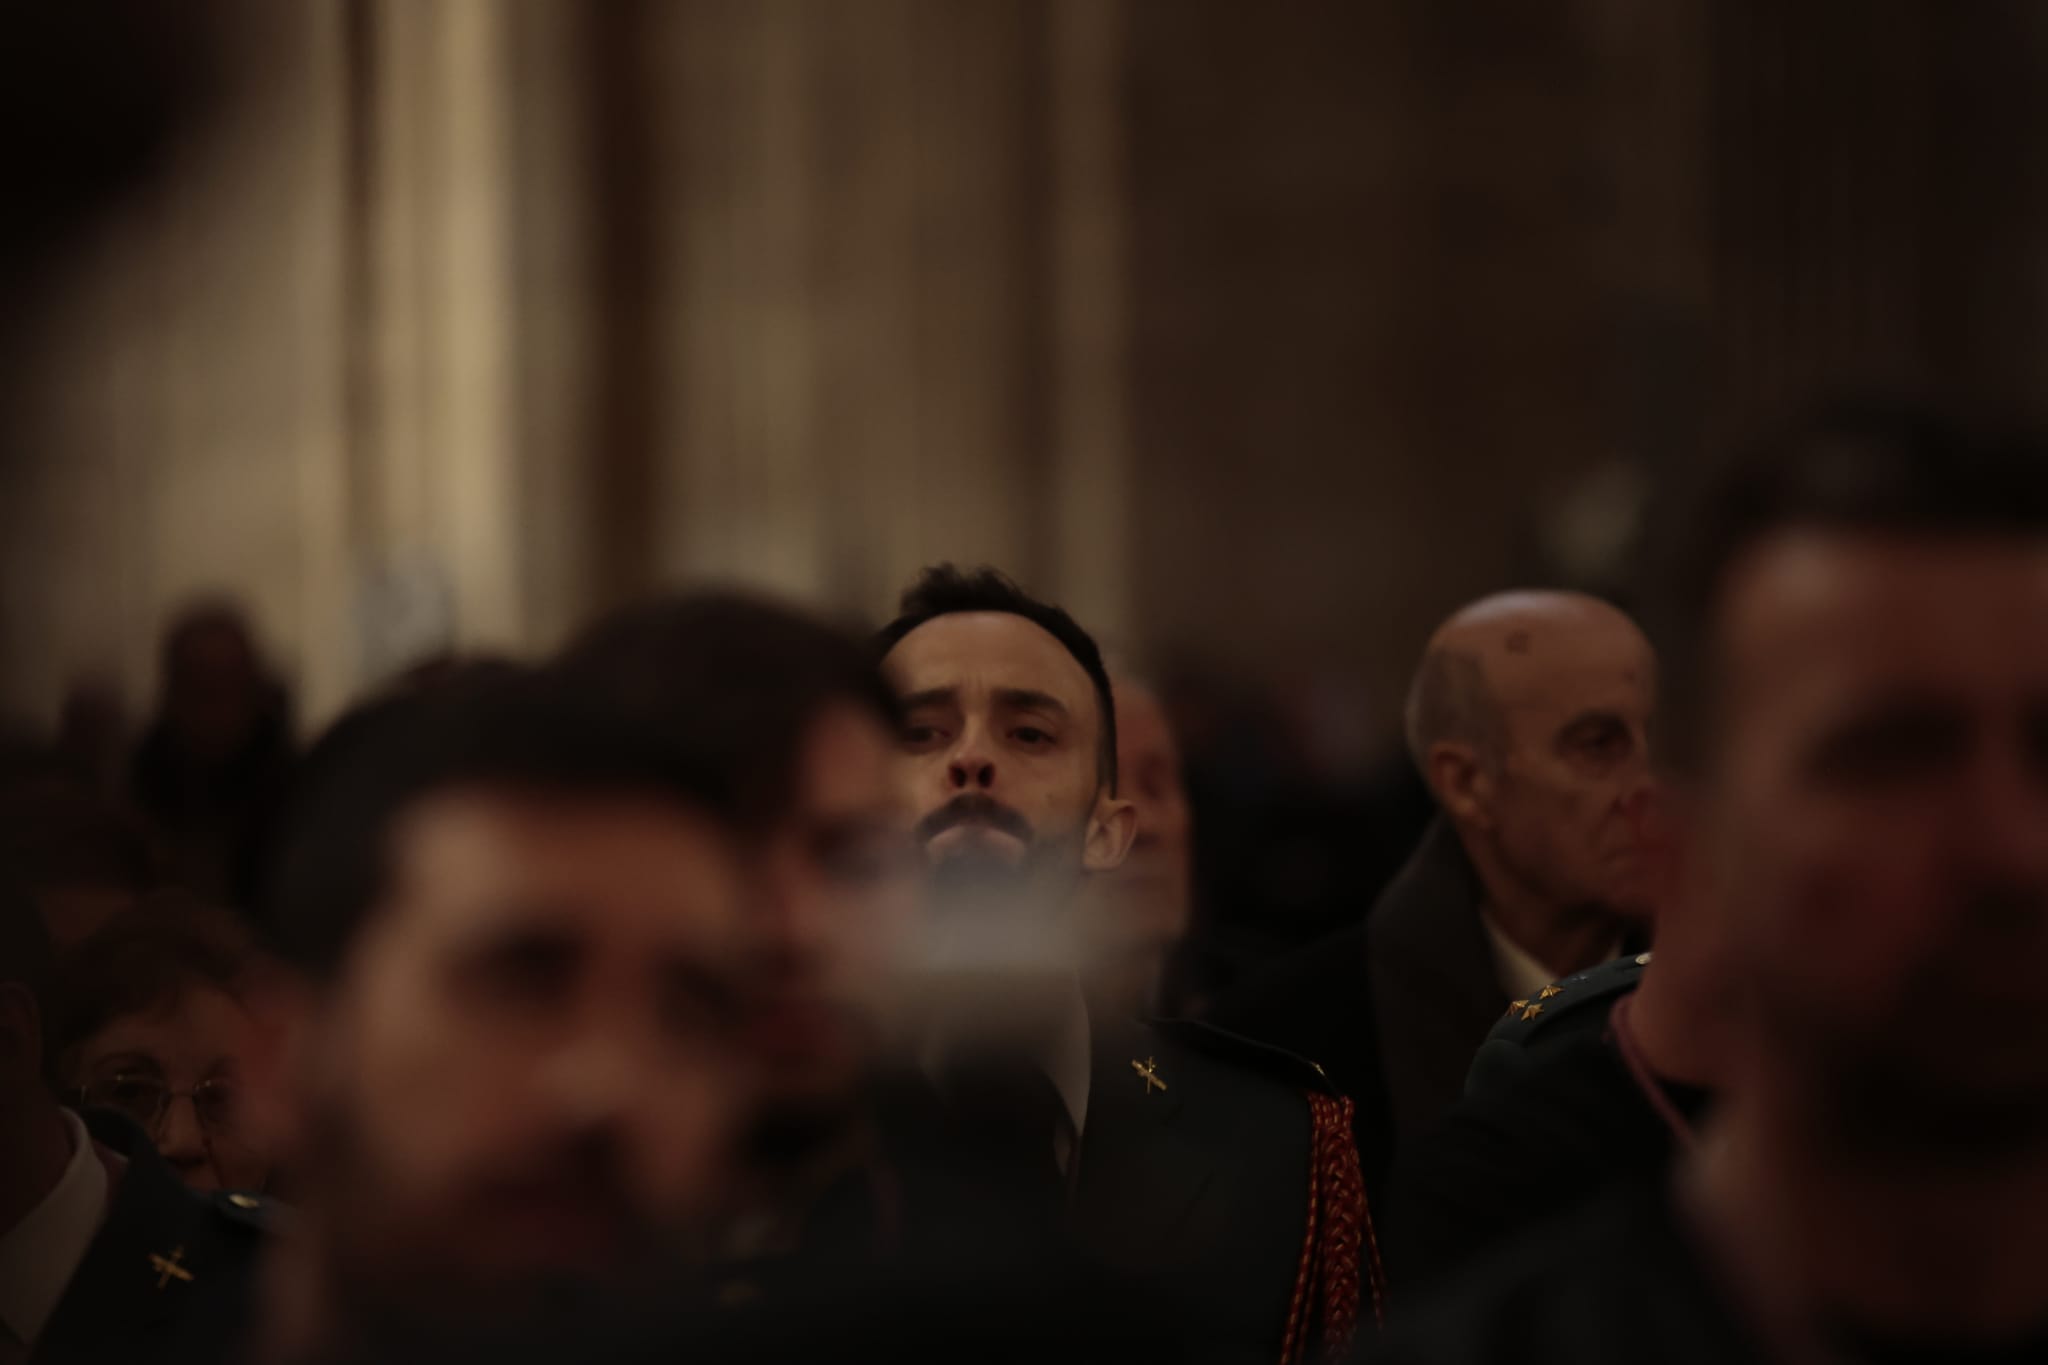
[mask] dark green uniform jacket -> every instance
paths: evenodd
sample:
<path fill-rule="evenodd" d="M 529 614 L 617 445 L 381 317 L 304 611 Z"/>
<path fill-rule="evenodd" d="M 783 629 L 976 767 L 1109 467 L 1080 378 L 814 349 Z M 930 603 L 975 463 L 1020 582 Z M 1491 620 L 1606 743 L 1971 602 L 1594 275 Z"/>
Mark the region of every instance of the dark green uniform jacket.
<path fill-rule="evenodd" d="M 34 1365 L 212 1365 L 237 1359 L 248 1324 L 256 1263 L 272 1210 L 262 1198 L 250 1195 L 197 1193 L 184 1186 L 137 1127 L 115 1115 L 94 1112 L 84 1116 L 93 1139 L 124 1157 L 127 1165 L 111 1190 L 107 1217 L 45 1327 L 30 1358 Z"/>

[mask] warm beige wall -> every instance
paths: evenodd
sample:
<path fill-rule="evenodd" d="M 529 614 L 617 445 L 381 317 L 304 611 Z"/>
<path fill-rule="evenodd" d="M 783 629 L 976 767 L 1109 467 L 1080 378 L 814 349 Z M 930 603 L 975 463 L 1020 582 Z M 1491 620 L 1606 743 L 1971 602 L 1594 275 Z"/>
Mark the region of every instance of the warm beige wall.
<path fill-rule="evenodd" d="M 874 616 L 922 562 L 995 559 L 1063 599 L 1130 654 L 1189 640 L 1269 674 L 1343 676 L 1384 729 L 1420 636 L 1455 601 L 1554 564 L 1559 526 L 1612 525 L 1625 495 L 1554 517 L 1584 476 L 1619 462 L 1673 462 L 1784 397 L 1846 375 L 1944 376 L 1965 389 L 2030 394 L 2048 311 L 2006 282 L 2032 277 L 2043 207 L 2024 195 L 2048 32 L 2039 7 L 1832 0 L 1790 18 L 1768 0 L 1514 4 L 1076 0 L 311 0 L 243 7 L 249 87 L 214 136 L 76 260 L 61 315 L 36 348 L 29 449 L 0 490 L 0 707 L 48 716 L 68 678 L 104 669 L 143 698 L 164 613 L 197 590 L 243 594 L 317 719 L 413 647 L 546 648 L 600 607 L 653 585 L 735 578 Z M 1836 50 L 1833 25 L 1868 10 L 1857 46 Z"/>

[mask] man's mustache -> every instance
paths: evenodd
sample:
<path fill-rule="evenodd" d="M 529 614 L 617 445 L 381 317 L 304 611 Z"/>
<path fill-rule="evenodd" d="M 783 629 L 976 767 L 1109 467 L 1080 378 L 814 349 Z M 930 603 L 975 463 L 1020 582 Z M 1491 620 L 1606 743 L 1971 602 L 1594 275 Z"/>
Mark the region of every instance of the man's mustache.
<path fill-rule="evenodd" d="M 1028 843 L 1032 835 L 1031 826 L 1020 814 L 985 795 L 967 794 L 955 798 L 946 805 L 930 813 L 918 822 L 915 832 L 920 843 L 928 842 L 944 831 L 965 824 L 979 824 Z"/>

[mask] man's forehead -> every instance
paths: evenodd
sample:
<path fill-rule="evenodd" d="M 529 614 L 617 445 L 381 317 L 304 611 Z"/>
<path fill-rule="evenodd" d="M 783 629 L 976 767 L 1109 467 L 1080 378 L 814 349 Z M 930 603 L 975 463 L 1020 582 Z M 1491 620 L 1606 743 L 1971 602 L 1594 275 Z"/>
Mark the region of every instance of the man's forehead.
<path fill-rule="evenodd" d="M 1067 704 L 1075 714 L 1087 714 L 1092 685 L 1087 673 L 1053 634 L 1026 618 L 1007 612 L 967 612 L 944 615 L 919 625 L 900 640 L 884 660 L 884 672 L 900 694 L 911 695 L 938 689 L 1008 689 L 1043 692 Z"/>
<path fill-rule="evenodd" d="M 639 926 L 689 937 L 726 919 L 737 887 L 735 855 L 726 833 L 709 815 L 626 795 L 615 800 L 489 792 L 456 792 L 430 798 L 408 814 L 399 831 L 396 886 L 413 928 L 438 933 L 471 933 L 516 921 L 531 926 L 555 920 L 579 930 Z"/>
<path fill-rule="evenodd" d="M 1505 634 L 1497 651 L 1482 661 L 1489 686 L 1503 709 L 1575 710 L 1592 707 L 1625 705 L 1645 699 L 1655 684 L 1655 657 L 1646 640 L 1632 625 L 1619 618 L 1612 622 L 1591 622 L 1569 629 L 1514 631 Z"/>
<path fill-rule="evenodd" d="M 1979 672 L 1984 667 L 2031 671 L 2048 666 L 2048 544 L 2018 541 L 1906 538 L 1864 533 L 1814 531 L 1782 534 L 1758 545 L 1731 567 L 1721 596 L 1716 635 L 1727 662 L 1741 672 L 1802 672 L 1829 665 L 1865 667 L 1914 664 Z"/>

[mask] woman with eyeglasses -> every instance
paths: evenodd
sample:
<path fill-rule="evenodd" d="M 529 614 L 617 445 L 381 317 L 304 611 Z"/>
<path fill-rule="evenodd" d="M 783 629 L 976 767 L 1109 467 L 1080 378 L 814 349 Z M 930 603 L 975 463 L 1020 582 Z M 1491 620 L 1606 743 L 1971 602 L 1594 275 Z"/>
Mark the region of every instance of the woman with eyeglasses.
<path fill-rule="evenodd" d="M 153 897 L 90 937 L 60 967 L 55 994 L 58 1079 L 68 1102 L 80 1109 L 117 1111 L 141 1128 L 188 1187 L 203 1190 L 261 1190 L 269 1183 L 269 1164 L 246 1134 L 240 1100 L 244 1063 L 255 1026 L 245 1004 L 255 951 L 231 919 L 180 899 Z"/>

